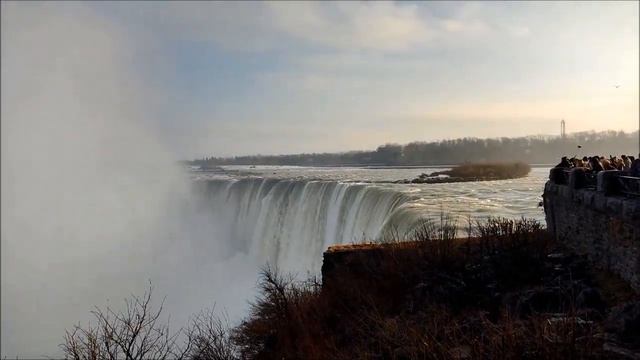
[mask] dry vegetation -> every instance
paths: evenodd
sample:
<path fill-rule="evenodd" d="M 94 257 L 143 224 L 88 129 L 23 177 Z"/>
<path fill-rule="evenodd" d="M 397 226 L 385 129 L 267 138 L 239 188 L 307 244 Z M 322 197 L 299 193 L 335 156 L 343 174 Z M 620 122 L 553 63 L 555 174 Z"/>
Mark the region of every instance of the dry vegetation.
<path fill-rule="evenodd" d="M 406 179 L 395 181 L 397 183 L 447 183 L 458 182 L 481 181 L 502 180 L 519 178 L 527 176 L 531 169 L 530 165 L 522 162 L 506 162 L 504 163 L 466 163 L 455 167 L 449 170 L 434 172 L 430 174 L 424 173 L 420 175 L 412 180 Z M 438 175 L 446 175 L 449 177 L 441 177 Z"/>
<path fill-rule="evenodd" d="M 230 339 L 230 327 L 226 319 L 215 316 L 213 309 L 203 310 L 191 319 L 187 328 L 182 328 L 174 332 L 170 331 L 168 318 L 165 322 L 162 317 L 164 301 L 155 307 L 152 302 L 153 289 L 151 285 L 142 297 L 134 296 L 125 300 L 125 310 L 117 312 L 110 308 L 102 309 L 96 307 L 92 312 L 97 324 L 84 327 L 78 324 L 65 332 L 64 341 L 60 346 L 66 359 L 89 360 L 113 360 L 117 359 L 136 360 L 150 359 L 157 360 L 173 359 L 214 360 L 235 359 L 238 351 Z"/>
<path fill-rule="evenodd" d="M 133 329 L 148 327 L 143 333 L 166 342 L 168 346 L 151 347 L 157 354 L 196 359 L 230 359 L 243 358 L 266 359 L 567 359 L 634 358 L 640 349 L 640 338 L 633 322 L 611 329 L 610 319 L 638 304 L 638 296 L 622 285 L 602 286 L 602 281 L 609 283 L 611 278 L 599 271 L 596 276 L 581 258 L 560 251 L 537 222 L 526 220 L 489 219 L 485 222 L 474 224 L 472 236 L 465 240 L 454 239 L 456 233 L 427 224 L 418 231 L 413 242 L 383 243 L 354 253 L 347 266 L 323 270 L 323 285 L 315 279 L 300 282 L 267 268 L 260 275 L 260 295 L 254 302 L 247 318 L 232 329 L 208 312 L 202 313 L 184 330 L 180 347 L 164 326 L 157 326 L 157 312 L 143 310 L 147 322 L 132 318 L 129 311 L 109 319 L 97 312 L 98 329 L 85 331 L 79 328 L 67 334 L 63 348 L 67 357 L 81 359 L 108 359 L 109 349 L 94 350 L 100 342 L 114 343 L 121 356 L 131 343 L 148 345 L 132 347 L 140 354 L 141 349 L 149 348 L 148 341 L 130 341 L 138 333 L 127 329 L 133 323 Z M 147 302 L 135 300 L 133 308 L 139 313 Z"/>
<path fill-rule="evenodd" d="M 432 174 L 431 176 L 440 174 L 447 175 L 452 177 L 465 178 L 492 179 L 506 179 L 524 177 L 530 172 L 531 168 L 528 164 L 521 162 L 513 162 L 511 163 L 470 163 L 457 166 L 449 170 Z"/>

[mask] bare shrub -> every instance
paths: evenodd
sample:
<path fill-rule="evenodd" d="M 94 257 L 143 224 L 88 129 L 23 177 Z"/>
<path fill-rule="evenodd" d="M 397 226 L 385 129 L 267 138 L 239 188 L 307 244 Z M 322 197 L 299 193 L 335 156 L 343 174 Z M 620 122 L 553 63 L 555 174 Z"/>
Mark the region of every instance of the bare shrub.
<path fill-rule="evenodd" d="M 479 239 L 482 251 L 491 253 L 502 250 L 517 248 L 525 248 L 531 245 L 549 245 L 544 241 L 540 241 L 545 239 L 544 232 L 544 228 L 537 220 L 522 218 L 517 220 L 499 217 L 490 217 L 484 220 L 476 220 L 475 226 L 472 233 Z"/>
<path fill-rule="evenodd" d="M 382 244 L 391 244 L 402 241 L 409 241 L 407 234 L 401 234 L 399 229 L 396 225 L 392 225 L 388 229 L 384 229 L 384 231 L 377 240 L 376 242 Z M 358 243 L 366 243 L 371 242 L 364 235 Z"/>
<path fill-rule="evenodd" d="M 194 316 L 191 320 L 188 327 L 185 331 L 186 337 L 186 358 L 194 360 L 230 360 L 238 358 L 238 350 L 231 338 L 231 333 L 228 318 L 226 315 L 221 318 L 215 315 L 214 309 L 206 309 Z"/>
<path fill-rule="evenodd" d="M 142 297 L 134 296 L 125 300 L 125 310 L 117 312 L 108 307 L 104 310 L 97 307 L 92 312 L 96 321 L 96 325 L 83 328 L 79 324 L 66 331 L 64 338 L 64 343 L 60 345 L 66 359 L 89 360 L 116 359 L 138 360 L 145 359 L 183 359 L 189 351 L 189 342 L 186 347 L 179 346 L 177 341 L 180 331 L 174 333 L 170 332 L 168 320 L 163 323 L 161 316 L 163 310 L 164 300 L 155 309 L 151 303 L 153 288 L 151 284 Z"/>
<path fill-rule="evenodd" d="M 421 241 L 432 241 L 438 239 L 438 230 L 436 226 L 431 219 L 423 219 L 419 224 L 414 227 L 412 237 L 410 240 Z"/>
<path fill-rule="evenodd" d="M 242 358 L 254 358 L 260 354 L 268 354 L 274 358 L 313 358 L 314 351 L 319 335 L 313 331 L 320 329 L 313 322 L 318 316 L 309 316 L 314 313 L 307 311 L 314 305 L 320 290 L 320 283 L 315 279 L 303 282 L 296 282 L 291 275 L 283 276 L 277 270 L 267 266 L 261 272 L 259 284 L 260 294 L 256 301 L 252 303 L 249 317 L 234 330 L 233 340 L 238 346 Z"/>
<path fill-rule="evenodd" d="M 441 213 L 440 218 L 440 225 L 438 230 L 439 240 L 445 241 L 450 240 L 455 240 L 458 232 L 458 227 L 456 218 L 452 216 L 447 214 Z"/>

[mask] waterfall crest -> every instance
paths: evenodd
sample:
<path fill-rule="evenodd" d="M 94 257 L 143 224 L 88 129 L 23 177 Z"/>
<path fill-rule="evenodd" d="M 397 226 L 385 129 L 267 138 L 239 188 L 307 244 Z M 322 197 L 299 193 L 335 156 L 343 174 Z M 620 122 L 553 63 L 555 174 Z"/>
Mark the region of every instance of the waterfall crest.
<path fill-rule="evenodd" d="M 259 259 L 287 270 L 318 271 L 321 264 L 321 254 L 330 245 L 357 242 L 365 240 L 377 240 L 390 229 L 402 233 L 409 230 L 412 222 L 406 220 L 406 211 L 399 210 L 413 199 L 406 194 L 365 184 L 324 181 L 313 181 L 259 178 L 245 178 L 237 180 L 219 179 L 197 181 L 196 190 L 203 201 L 200 206 L 212 213 L 212 217 L 218 226 L 225 227 L 232 249 L 253 255 Z M 403 212 L 404 220 L 396 223 L 394 214 Z"/>

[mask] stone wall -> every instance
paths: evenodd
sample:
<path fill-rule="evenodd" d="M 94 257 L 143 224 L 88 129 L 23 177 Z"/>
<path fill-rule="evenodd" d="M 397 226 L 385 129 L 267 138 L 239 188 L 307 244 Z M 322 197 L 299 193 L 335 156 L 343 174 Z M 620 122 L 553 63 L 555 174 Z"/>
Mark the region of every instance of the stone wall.
<path fill-rule="evenodd" d="M 368 279 L 380 268 L 380 264 L 384 255 L 385 251 L 403 251 L 400 249 L 392 248 L 385 244 L 353 244 L 351 245 L 337 245 L 331 246 L 323 253 L 323 263 L 321 271 L 322 277 L 323 287 L 331 287 L 334 282 L 341 282 L 346 276 L 357 281 L 359 279 Z"/>
<path fill-rule="evenodd" d="M 578 253 L 584 254 L 598 267 L 603 268 L 615 273 L 628 282 L 636 291 L 640 291 L 640 198 L 617 195 L 614 188 L 616 172 L 605 171 L 598 174 L 597 183 L 589 187 L 583 171 L 576 169 L 571 171 L 552 169 L 549 180 L 546 184 L 543 196 L 547 226 L 556 240 L 565 244 Z"/>

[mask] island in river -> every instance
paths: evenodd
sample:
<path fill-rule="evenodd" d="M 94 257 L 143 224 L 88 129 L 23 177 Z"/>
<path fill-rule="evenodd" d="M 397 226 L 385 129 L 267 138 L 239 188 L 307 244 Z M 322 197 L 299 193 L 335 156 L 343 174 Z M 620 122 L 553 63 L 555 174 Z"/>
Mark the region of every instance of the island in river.
<path fill-rule="evenodd" d="M 502 163 L 467 163 L 459 165 L 449 170 L 434 172 L 430 174 L 423 173 L 412 180 L 407 179 L 396 181 L 396 183 L 448 183 L 457 182 L 480 181 L 500 180 L 520 178 L 528 175 L 531 169 L 530 165 L 522 162 L 506 162 Z"/>

